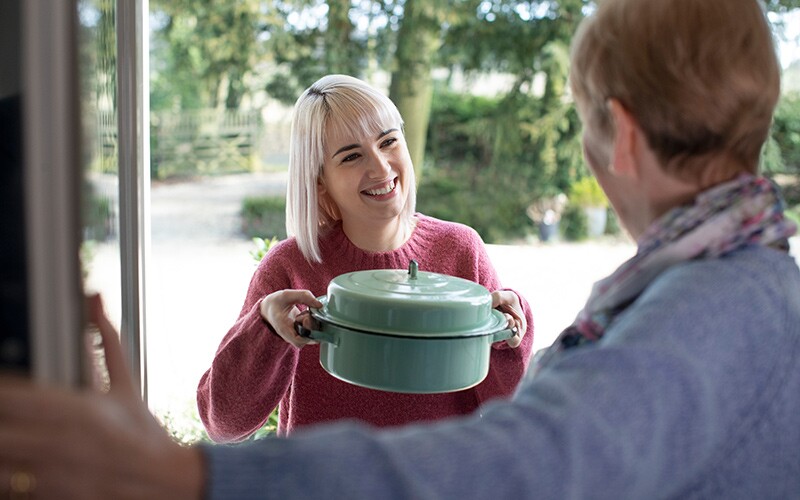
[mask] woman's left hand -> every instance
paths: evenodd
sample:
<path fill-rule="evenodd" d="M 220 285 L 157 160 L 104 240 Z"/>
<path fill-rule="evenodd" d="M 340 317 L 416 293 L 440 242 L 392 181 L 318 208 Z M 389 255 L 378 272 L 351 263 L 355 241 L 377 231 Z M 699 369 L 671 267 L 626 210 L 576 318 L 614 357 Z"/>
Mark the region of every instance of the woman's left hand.
<path fill-rule="evenodd" d="M 518 347 L 521 343 L 527 329 L 527 324 L 524 312 L 520 303 L 519 298 L 515 292 L 508 290 L 499 290 L 491 293 L 492 301 L 492 307 L 498 309 L 503 312 L 508 320 L 508 327 L 517 329 L 516 334 L 506 341 L 508 346 L 512 348 Z"/>

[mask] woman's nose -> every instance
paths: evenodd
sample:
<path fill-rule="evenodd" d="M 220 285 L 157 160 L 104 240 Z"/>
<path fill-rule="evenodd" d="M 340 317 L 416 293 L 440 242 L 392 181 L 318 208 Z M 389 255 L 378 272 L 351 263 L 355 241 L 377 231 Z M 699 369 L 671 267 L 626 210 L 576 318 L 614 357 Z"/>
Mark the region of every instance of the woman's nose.
<path fill-rule="evenodd" d="M 376 177 L 380 177 L 391 171 L 391 165 L 387 158 L 380 152 L 376 152 L 371 155 L 369 166 L 370 172 Z"/>

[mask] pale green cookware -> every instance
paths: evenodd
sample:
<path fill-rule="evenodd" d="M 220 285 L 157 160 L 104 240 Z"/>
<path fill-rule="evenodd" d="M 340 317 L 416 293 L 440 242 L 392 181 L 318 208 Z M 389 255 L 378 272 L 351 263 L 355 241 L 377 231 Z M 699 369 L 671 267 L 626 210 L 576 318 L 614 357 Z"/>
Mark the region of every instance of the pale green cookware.
<path fill-rule="evenodd" d="M 476 283 L 448 275 L 419 271 L 415 261 L 411 261 L 408 270 L 389 269 L 361 271 L 340 275 L 330 282 L 326 296 L 318 297 L 324 306 L 310 311 L 320 328 L 310 331 L 297 325 L 298 332 L 320 342 L 320 362 L 323 368 L 333 376 L 353 384 L 380 390 L 408 393 L 438 393 L 462 390 L 479 384 L 488 374 L 491 344 L 512 337 L 514 330 L 507 328 L 506 316 L 491 307 L 491 295 L 487 289 Z"/>

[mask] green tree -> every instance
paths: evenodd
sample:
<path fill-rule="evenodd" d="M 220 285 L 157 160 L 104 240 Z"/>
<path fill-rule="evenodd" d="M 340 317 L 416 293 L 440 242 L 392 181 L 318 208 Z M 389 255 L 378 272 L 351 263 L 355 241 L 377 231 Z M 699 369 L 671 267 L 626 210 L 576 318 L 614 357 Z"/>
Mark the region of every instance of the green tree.
<path fill-rule="evenodd" d="M 180 109 L 215 108 L 223 106 L 227 109 L 237 109 L 248 90 L 246 82 L 262 55 L 258 34 L 272 21 L 271 12 L 261 0 L 212 1 L 206 0 L 152 0 L 151 5 L 154 36 L 151 53 L 151 64 L 154 70 L 152 84 L 152 109 Z"/>
<path fill-rule="evenodd" d="M 405 132 L 418 183 L 421 178 L 424 162 L 426 139 L 430 115 L 433 86 L 431 73 L 435 56 L 441 45 L 442 24 L 446 13 L 450 10 L 445 0 L 406 0 L 403 7 L 403 15 L 397 35 L 389 95 L 398 108 L 405 121 Z"/>
<path fill-rule="evenodd" d="M 800 8 L 800 0 L 766 0 L 764 3 L 769 11 L 781 13 L 785 13 L 795 9 Z"/>
<path fill-rule="evenodd" d="M 379 69 L 391 72 L 390 94 L 406 120 L 406 132 L 422 192 L 427 183 L 452 198 L 463 189 L 470 195 L 447 206 L 448 210 L 461 206 L 474 217 L 485 217 L 470 205 L 484 193 L 487 204 L 502 187 L 503 207 L 494 207 L 515 220 L 500 232 L 510 234 L 525 227 L 524 208 L 538 197 L 569 191 L 573 182 L 588 174 L 582 160 L 579 120 L 567 93 L 568 47 L 579 21 L 596 6 L 591 0 L 359 0 L 153 0 L 156 32 L 152 50 L 168 56 L 152 63 L 155 73 L 166 76 L 153 78 L 154 109 L 203 107 L 222 102 L 228 107 L 235 106 L 249 90 L 246 83 L 257 64 L 269 64 L 268 94 L 291 105 L 303 89 L 324 74 L 336 72 L 366 78 Z M 462 75 L 468 80 L 491 74 L 508 78 L 508 85 L 486 99 L 454 91 L 451 84 Z M 777 147 L 782 147 L 795 128 L 788 115 L 781 124 L 786 133 L 772 142 L 773 166 L 782 168 Z M 800 0 L 765 0 L 768 11 L 780 14 L 800 7 Z M 777 16 L 771 16 L 777 32 L 781 29 Z M 449 76 L 440 81 L 441 69 Z M 434 80 L 432 69 L 440 70 Z"/>
<path fill-rule="evenodd" d="M 463 123 L 447 123 L 452 111 L 435 109 L 430 137 L 432 163 L 436 166 L 431 173 L 432 183 L 421 185 L 419 209 L 473 225 L 487 241 L 504 241 L 522 236 L 532 227 L 525 214 L 527 207 L 539 198 L 569 191 L 573 181 L 587 174 L 582 158 L 579 121 L 573 105 L 566 96 L 569 40 L 589 3 L 582 0 L 565 0 L 561 2 L 516 2 L 496 0 L 461 4 L 462 13 L 448 31 L 438 60 L 455 74 L 461 72 L 471 76 L 498 74 L 507 77 L 507 87 L 502 88 L 478 116 L 472 115 Z M 447 212 L 454 206 L 465 205 L 451 200 L 462 191 L 467 192 L 472 204 L 482 208 L 461 210 L 461 214 Z M 470 157 L 451 154 L 455 148 L 442 143 L 460 144 L 469 152 L 468 144 L 481 145 Z M 450 96 L 444 102 L 472 101 L 470 96 Z M 434 96 L 436 101 L 442 100 L 450 91 L 441 88 Z"/>
<path fill-rule="evenodd" d="M 766 167 L 772 172 L 788 174 L 800 177 L 800 94 L 796 93 L 783 95 L 777 106 L 772 129 L 772 137 L 773 143 L 768 145 L 776 150 L 779 161 L 774 161 Z"/>
<path fill-rule="evenodd" d="M 267 36 L 265 45 L 276 66 L 272 76 L 266 84 L 266 90 L 273 97 L 286 104 L 293 104 L 303 89 L 326 74 L 339 73 L 360 76 L 367 64 L 368 37 L 366 32 L 359 31 L 353 23 L 354 9 L 350 0 L 296 0 L 292 2 L 266 2 L 273 5 L 280 20 L 266 27 Z M 358 11 L 359 15 L 369 17 L 369 8 L 365 11 Z"/>

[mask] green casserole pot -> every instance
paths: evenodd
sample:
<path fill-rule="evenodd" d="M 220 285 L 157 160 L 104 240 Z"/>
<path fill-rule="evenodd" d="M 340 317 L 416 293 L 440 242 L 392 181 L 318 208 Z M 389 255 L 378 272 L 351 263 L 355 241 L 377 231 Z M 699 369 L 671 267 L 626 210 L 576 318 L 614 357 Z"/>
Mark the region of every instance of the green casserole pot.
<path fill-rule="evenodd" d="M 353 272 L 338 276 L 330 282 L 326 296 L 318 297 L 324 306 L 310 311 L 319 328 L 310 331 L 297 324 L 298 333 L 320 342 L 320 363 L 325 370 L 337 378 L 359 386 L 388 391 L 408 393 L 438 393 L 462 390 L 477 385 L 487 376 L 492 343 L 510 338 L 516 331 L 507 328 L 507 320 L 501 312 L 492 308 L 490 292 L 479 284 L 453 276 L 419 271 L 416 261 L 411 261 L 408 270 L 385 269 Z"/>

